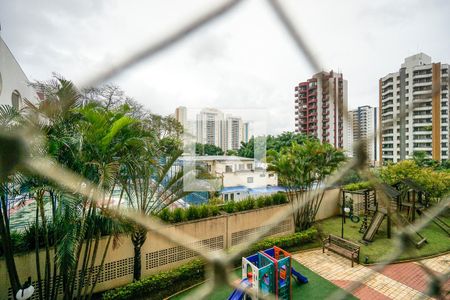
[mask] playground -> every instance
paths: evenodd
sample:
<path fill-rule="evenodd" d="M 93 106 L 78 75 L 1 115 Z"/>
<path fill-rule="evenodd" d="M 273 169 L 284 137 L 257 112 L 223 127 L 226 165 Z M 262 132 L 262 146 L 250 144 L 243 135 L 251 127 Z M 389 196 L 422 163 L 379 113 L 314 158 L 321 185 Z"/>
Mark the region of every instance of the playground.
<path fill-rule="evenodd" d="M 386 254 L 389 250 L 394 248 L 394 239 L 387 239 L 387 222 L 383 222 L 377 232 L 374 239 L 370 244 L 366 245 L 359 243 L 363 235 L 359 232 L 360 224 L 347 221 L 344 225 L 344 238 L 353 242 L 360 244 L 360 262 L 365 264 L 365 256 L 369 257 L 367 263 L 378 263 L 382 256 Z M 419 249 L 414 248 L 401 254 L 398 260 L 408 260 L 431 256 L 450 251 L 450 242 L 442 242 L 449 239 L 447 235 L 434 223 L 431 223 L 419 232 L 427 238 L 428 243 Z M 335 217 L 318 222 L 315 226 L 321 231 L 324 236 L 330 234 L 340 236 L 341 232 L 341 216 Z M 450 223 L 450 217 L 447 216 L 443 219 Z M 394 228 L 392 234 L 397 233 Z"/>
<path fill-rule="evenodd" d="M 393 236 L 404 227 L 408 226 L 427 214 L 428 209 L 432 206 L 430 199 L 419 186 L 410 180 L 404 180 L 393 186 L 384 185 L 383 189 L 386 194 L 382 195 L 374 190 L 369 189 L 354 191 L 342 189 L 340 205 L 342 215 L 316 223 L 323 236 L 331 235 L 348 241 L 359 246 L 359 261 L 363 263 L 373 263 L 378 261 L 395 246 Z M 450 213 L 448 208 L 442 212 L 440 216 L 434 218 L 427 226 L 408 238 L 410 242 L 408 247 L 397 260 L 407 260 L 434 255 L 450 251 Z M 381 196 L 385 196 L 385 201 L 381 201 Z"/>
<path fill-rule="evenodd" d="M 301 297 L 301 299 L 324 299 L 331 295 L 335 292 L 342 289 L 304 266 L 293 259 L 292 261 L 292 265 L 299 273 L 308 278 L 308 283 L 299 285 L 295 283 L 292 286 L 292 291 L 293 299 L 297 299 Z M 233 290 L 230 286 L 224 286 L 221 288 L 216 290 L 210 295 L 211 299 L 227 299 L 232 294 Z M 184 299 L 192 295 L 202 287 L 202 285 L 198 285 L 170 298 L 172 300 L 177 300 Z M 241 266 L 234 271 L 236 276 L 241 277 L 242 270 Z M 350 294 L 347 299 L 357 299 Z"/>

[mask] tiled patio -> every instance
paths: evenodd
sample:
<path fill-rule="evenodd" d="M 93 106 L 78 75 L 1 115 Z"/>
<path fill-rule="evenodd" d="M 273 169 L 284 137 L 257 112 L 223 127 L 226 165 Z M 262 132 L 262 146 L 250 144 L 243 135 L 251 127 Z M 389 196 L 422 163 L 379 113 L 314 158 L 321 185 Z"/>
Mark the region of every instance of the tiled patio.
<path fill-rule="evenodd" d="M 366 278 L 363 282 L 364 284 L 353 292 L 355 296 L 361 299 L 432 299 L 425 294 L 428 282 L 428 277 L 424 270 L 418 264 L 413 262 L 396 264 L 390 265 L 379 273 L 375 271 L 370 267 L 366 267 L 361 265 L 356 265 L 352 268 L 349 260 L 331 252 L 322 253 L 322 250 L 314 250 L 293 255 L 296 260 L 318 274 L 337 285 L 344 288 L 350 286 L 353 282 L 358 281 L 362 278 Z M 435 274 L 439 276 L 450 271 L 450 254 L 446 254 L 438 257 L 424 260 L 423 263 L 428 267 L 433 270 Z M 450 280 L 444 285 L 449 289 Z"/>

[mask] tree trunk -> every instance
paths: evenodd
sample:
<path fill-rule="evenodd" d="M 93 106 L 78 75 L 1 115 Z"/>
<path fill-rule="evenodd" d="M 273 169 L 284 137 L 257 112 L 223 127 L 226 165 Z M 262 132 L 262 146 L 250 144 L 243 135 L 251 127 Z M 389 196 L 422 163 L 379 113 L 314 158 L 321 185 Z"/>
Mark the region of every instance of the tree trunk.
<path fill-rule="evenodd" d="M 139 281 L 141 278 L 141 248 L 144 243 L 145 243 L 146 237 L 146 230 L 142 228 L 137 228 L 132 234 L 131 238 L 134 248 L 134 264 L 133 281 Z"/>
<path fill-rule="evenodd" d="M 17 292 L 21 286 L 16 267 L 14 257 L 14 252 L 12 246 L 9 229 L 8 222 L 7 208 L 5 196 L 2 193 L 0 196 L 1 200 L 0 223 L 0 236 L 2 243 L 3 251 L 9 278 L 10 283 L 13 291 L 13 295 L 14 299 Z"/>

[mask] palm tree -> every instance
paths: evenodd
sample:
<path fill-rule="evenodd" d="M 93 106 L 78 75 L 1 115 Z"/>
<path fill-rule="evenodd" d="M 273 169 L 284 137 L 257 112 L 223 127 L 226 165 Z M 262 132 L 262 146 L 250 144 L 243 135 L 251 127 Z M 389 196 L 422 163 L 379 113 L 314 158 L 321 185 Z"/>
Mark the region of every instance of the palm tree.
<path fill-rule="evenodd" d="M 183 170 L 177 166 L 177 160 L 182 155 L 182 150 L 175 150 L 169 154 L 162 152 L 158 152 L 159 148 L 153 151 L 145 153 L 139 160 L 127 164 L 122 183 L 126 193 L 130 206 L 142 215 L 156 215 L 176 201 L 190 193 L 183 190 Z M 134 248 L 134 266 L 133 281 L 141 280 L 141 249 L 146 240 L 147 232 L 142 226 L 135 225 L 131 234 L 131 238 Z M 164 145 L 164 142 L 159 143 Z"/>
<path fill-rule="evenodd" d="M 288 199 L 292 205 L 294 221 L 297 230 L 303 230 L 308 228 L 313 224 L 316 215 L 324 196 L 324 191 L 320 193 L 314 193 L 321 189 L 325 179 L 338 168 L 339 164 L 345 160 L 344 154 L 329 144 L 325 143 L 323 144 L 316 140 L 310 139 L 305 141 L 301 146 L 294 141 L 291 146 L 281 148 L 280 152 L 271 149 L 268 153 L 269 169 L 277 172 L 280 184 L 286 187 L 288 191 Z M 310 201 L 307 201 L 310 195 L 314 195 Z"/>
<path fill-rule="evenodd" d="M 21 153 L 17 153 L 17 139 L 13 138 L 12 135 L 23 120 L 21 119 L 20 111 L 13 107 L 6 105 L 0 105 L 0 144 L 2 145 L 0 148 L 0 237 L 11 286 L 13 291 L 14 296 L 20 287 L 20 282 L 15 263 L 10 233 L 8 211 L 7 197 L 13 193 L 11 187 L 15 186 L 18 182 L 19 177 L 13 175 L 15 165 L 20 159 Z"/>

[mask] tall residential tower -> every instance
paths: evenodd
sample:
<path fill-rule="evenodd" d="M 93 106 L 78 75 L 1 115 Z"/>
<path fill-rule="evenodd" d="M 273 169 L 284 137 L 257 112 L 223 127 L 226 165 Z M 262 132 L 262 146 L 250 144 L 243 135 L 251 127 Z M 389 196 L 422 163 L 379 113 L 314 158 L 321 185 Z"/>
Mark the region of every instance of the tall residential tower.
<path fill-rule="evenodd" d="M 343 79 L 343 74 L 332 72 L 321 72 L 316 74 L 310 79 L 304 82 L 300 82 L 295 88 L 295 131 L 316 137 L 323 142 L 327 142 L 333 145 L 337 148 L 349 150 L 347 134 L 347 124 L 344 115 L 347 115 L 347 81 Z"/>
<path fill-rule="evenodd" d="M 364 146 L 368 155 L 368 161 L 374 166 L 378 160 L 378 144 L 379 144 L 377 132 L 378 121 L 377 112 L 377 108 L 366 105 L 365 106 L 361 106 L 354 110 L 349 111 L 348 120 L 349 144 L 350 146 L 360 141 L 364 141 Z M 355 155 L 353 148 L 350 152 L 350 155 Z"/>
<path fill-rule="evenodd" d="M 392 161 L 397 162 L 411 157 L 415 151 L 425 151 L 433 160 L 449 159 L 449 96 L 448 89 L 450 84 L 449 79 L 449 64 L 432 63 L 431 57 L 423 53 L 420 53 L 406 58 L 398 72 L 388 74 L 379 80 L 379 104 L 380 108 L 381 140 L 379 151 L 380 160 L 384 162 Z"/>

